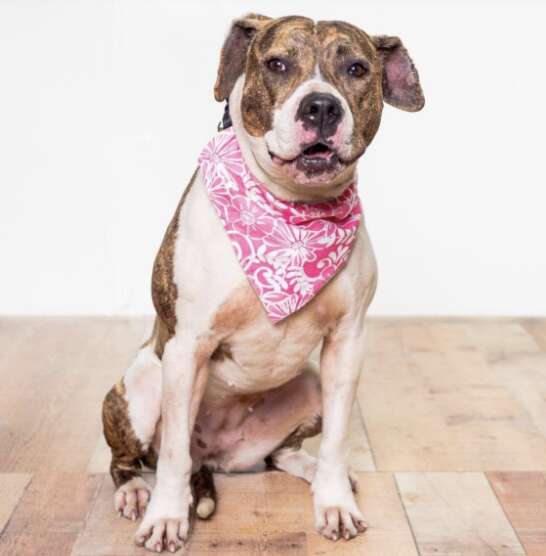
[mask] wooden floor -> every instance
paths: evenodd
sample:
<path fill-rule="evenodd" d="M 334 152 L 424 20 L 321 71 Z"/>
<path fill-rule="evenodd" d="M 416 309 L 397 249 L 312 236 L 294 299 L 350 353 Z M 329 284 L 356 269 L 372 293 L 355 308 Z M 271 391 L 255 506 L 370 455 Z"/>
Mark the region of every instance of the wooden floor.
<path fill-rule="evenodd" d="M 312 504 L 307 484 L 278 472 L 218 477 L 219 509 L 212 521 L 197 524 L 187 551 L 191 554 L 244 555 L 248 554 L 319 555 L 332 554 L 392 556 L 428 555 L 546 555 L 546 320 L 370 320 L 367 358 L 352 419 L 352 461 L 359 478 L 359 501 L 370 524 L 368 533 L 355 541 L 331 543 L 313 532 Z M 100 405 L 104 394 L 130 361 L 150 322 L 145 319 L 18 319 L 0 318 L 0 555 L 121 556 L 145 553 L 131 543 L 135 524 L 116 517 L 112 507 L 113 486 L 107 474 L 108 454 L 101 436 Z M 313 438 L 308 447 L 315 451 L 319 442 Z"/>

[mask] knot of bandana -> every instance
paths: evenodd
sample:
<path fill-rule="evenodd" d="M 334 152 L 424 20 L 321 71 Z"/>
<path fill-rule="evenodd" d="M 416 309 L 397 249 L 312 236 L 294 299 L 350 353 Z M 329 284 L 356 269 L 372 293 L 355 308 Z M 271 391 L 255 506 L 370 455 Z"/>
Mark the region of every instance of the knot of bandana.
<path fill-rule="evenodd" d="M 274 196 L 250 172 L 244 160 L 233 127 L 219 133 L 205 146 L 198 159 L 208 197 L 219 217 L 231 243 L 238 261 L 271 320 L 277 322 L 287 317 L 308 303 L 346 263 L 353 247 L 362 213 L 356 185 L 352 184 L 337 198 L 323 202 L 311 203 L 284 201 Z"/>

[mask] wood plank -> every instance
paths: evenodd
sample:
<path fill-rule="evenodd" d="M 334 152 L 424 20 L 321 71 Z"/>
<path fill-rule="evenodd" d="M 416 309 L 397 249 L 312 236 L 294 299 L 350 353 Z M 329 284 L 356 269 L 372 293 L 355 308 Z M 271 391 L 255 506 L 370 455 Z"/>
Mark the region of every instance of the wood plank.
<path fill-rule="evenodd" d="M 541 349 L 535 338 L 526 329 L 520 322 L 496 322 L 482 323 L 478 321 L 472 321 L 464 325 L 464 332 L 469 340 L 475 348 L 485 354 L 488 361 L 492 362 L 512 355 L 526 353 L 540 353 Z"/>
<path fill-rule="evenodd" d="M 522 325 L 527 332 L 531 335 L 544 352 L 546 349 L 546 319 L 526 319 L 522 321 Z"/>
<path fill-rule="evenodd" d="M 0 470 L 36 472 L 50 468 L 60 471 L 77 472 L 85 470 L 93 453 L 101 427 L 100 411 L 102 399 L 108 389 L 119 377 L 135 352 L 142 335 L 144 321 L 121 319 L 65 319 L 43 319 L 31 340 L 11 358 L 0 365 L 2 420 L 0 424 Z"/>
<path fill-rule="evenodd" d="M 485 476 L 481 473 L 397 473 L 396 478 L 402 499 L 410 521 L 421 556 L 446 555 L 457 555 L 488 556 L 493 554 L 505 556 L 525 555 L 526 554 L 495 496 Z"/>
<path fill-rule="evenodd" d="M 509 354 L 490 363 L 499 380 L 530 417 L 536 430 L 544 437 L 546 437 L 546 382 L 545 378 L 546 366 L 546 351 L 536 353 L 519 353 Z M 537 467 L 538 470 L 544 467 Z"/>
<path fill-rule="evenodd" d="M 519 404 L 486 361 L 484 355 L 470 346 L 466 336 L 457 338 L 464 330 L 454 334 L 454 329 L 449 326 L 447 336 L 433 324 L 404 324 L 400 328 L 404 352 L 370 352 L 366 361 L 358 395 L 377 469 L 393 471 L 470 471 L 493 470 L 546 470 L 546 439 L 542 436 L 523 406 Z"/>
<path fill-rule="evenodd" d="M 488 477 L 491 484 L 522 544 L 528 556 L 546 556 L 546 477 L 544 473 L 536 472 L 490 472 Z"/>
<path fill-rule="evenodd" d="M 20 500 L 32 476 L 28 474 L 13 473 L 9 474 L 0 474 L 0 536 L 5 528 L 13 512 Z"/>
<path fill-rule="evenodd" d="M 472 322 L 464 325 L 464 330 L 472 345 L 475 350 L 483 353 L 498 382 L 509 392 L 512 397 L 529 416 L 536 431 L 546 438 L 546 383 L 544 372 L 546 368 L 546 354 L 521 323 L 480 323 Z M 532 321 L 537 324 L 543 321 Z"/>
<path fill-rule="evenodd" d="M 70 553 L 80 531 L 83 527 L 89 510 L 97 493 L 98 483 L 97 477 L 89 477 L 84 474 L 75 474 L 49 471 L 35 475 L 23 495 L 0 539 L 0 554 L 14 554 L 21 556 L 38 554 L 46 556 L 64 556 Z"/>
<path fill-rule="evenodd" d="M 315 531 L 310 487 L 302 481 L 279 472 L 215 476 L 219 495 L 219 507 L 214 517 L 208 522 L 197 521 L 188 546 L 188 553 L 193 555 L 216 554 L 232 554 L 291 555 L 320 554 L 369 555 L 416 556 L 416 550 L 392 476 L 388 474 L 359 473 L 359 501 L 371 527 L 365 535 L 349 542 L 341 541 L 334 543 L 320 537 Z M 84 529 L 73 549 L 72 556 L 131 556 L 140 552 L 133 544 L 135 524 L 117 517 L 112 507 L 113 485 L 106 476 L 102 483 L 95 504 Z"/>

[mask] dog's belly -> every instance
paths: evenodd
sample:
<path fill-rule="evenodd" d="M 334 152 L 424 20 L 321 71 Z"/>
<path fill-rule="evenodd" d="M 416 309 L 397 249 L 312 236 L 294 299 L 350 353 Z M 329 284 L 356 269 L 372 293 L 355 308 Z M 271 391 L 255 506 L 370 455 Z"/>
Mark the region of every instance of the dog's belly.
<path fill-rule="evenodd" d="M 203 401 L 198 414 L 192 438 L 191 449 L 193 464 L 197 469 L 203 462 L 215 469 L 225 471 L 244 471 L 263 464 L 265 458 L 302 424 L 310 430 L 320 424 L 321 401 L 318 375 L 308 366 L 298 376 L 278 387 L 261 393 L 242 395 L 233 395 L 221 402 L 217 399 Z"/>

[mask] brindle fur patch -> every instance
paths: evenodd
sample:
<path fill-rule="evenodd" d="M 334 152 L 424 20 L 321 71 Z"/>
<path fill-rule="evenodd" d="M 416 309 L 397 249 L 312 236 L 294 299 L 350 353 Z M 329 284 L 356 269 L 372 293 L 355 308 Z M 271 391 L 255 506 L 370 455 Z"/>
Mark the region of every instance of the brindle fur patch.
<path fill-rule="evenodd" d="M 347 101 L 352 112 L 354 123 L 354 131 L 351 143 L 352 147 L 351 160 L 356 159 L 362 154 L 373 139 L 380 125 L 383 104 L 382 93 L 382 67 L 381 60 L 377 55 L 371 38 L 362 30 L 348 23 L 335 21 L 331 22 L 323 21 L 317 23 L 317 32 L 321 46 L 320 69 L 325 78 L 335 86 L 343 95 Z M 365 77 L 357 79 L 351 77 L 346 70 L 352 63 L 362 61 L 369 71 Z"/>
<path fill-rule="evenodd" d="M 122 380 L 111 388 L 103 401 L 102 414 L 104 436 L 112 452 L 112 458 L 110 468 L 110 473 L 117 489 L 133 478 L 139 476 L 143 461 L 147 455 L 133 430 L 128 413 L 128 404 L 124 397 L 125 387 Z"/>
<path fill-rule="evenodd" d="M 296 449 L 300 449 L 304 440 L 315 436 L 321 433 L 322 429 L 322 415 L 317 415 L 308 421 L 302 424 L 292 433 L 287 437 L 279 448 L 286 448 L 288 447 Z"/>
<path fill-rule="evenodd" d="M 243 94 L 241 107 L 245 128 L 251 135 L 260 136 L 271 128 L 273 110 L 281 105 L 300 84 L 311 76 L 316 63 L 316 44 L 313 21 L 304 17 L 292 16 L 280 18 L 269 23 L 257 33 L 250 47 L 247 59 Z M 273 58 L 279 58 L 287 62 L 287 72 L 278 75 L 265 69 L 267 61 Z"/>
<path fill-rule="evenodd" d="M 157 316 L 155 317 L 152 333 L 148 340 L 142 344 L 141 348 L 151 345 L 153 345 L 154 351 L 158 358 L 161 360 L 163 353 L 165 345 L 172 336 L 172 334 L 163 321 Z"/>
<path fill-rule="evenodd" d="M 178 292 L 174 279 L 174 264 L 175 246 L 178 232 L 180 211 L 195 181 L 198 172 L 197 168 L 184 192 L 171 221 L 166 231 L 161 245 L 154 262 L 152 281 L 152 297 L 158 320 L 154 329 L 157 334 L 152 336 L 159 338 L 162 345 L 174 334 L 176 323 L 176 314 L 175 309 Z"/>
<path fill-rule="evenodd" d="M 271 18 L 257 14 L 250 14 L 234 22 L 222 48 L 221 53 L 217 79 L 214 90 L 215 98 L 219 102 L 227 99 L 237 79 L 243 72 L 245 68 L 247 50 L 252 39 L 257 30 L 265 25 Z"/>

